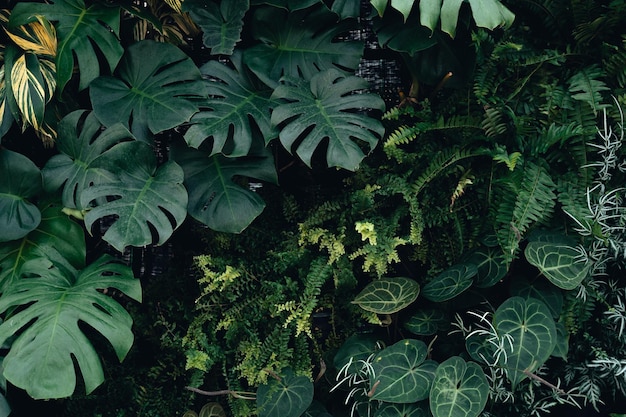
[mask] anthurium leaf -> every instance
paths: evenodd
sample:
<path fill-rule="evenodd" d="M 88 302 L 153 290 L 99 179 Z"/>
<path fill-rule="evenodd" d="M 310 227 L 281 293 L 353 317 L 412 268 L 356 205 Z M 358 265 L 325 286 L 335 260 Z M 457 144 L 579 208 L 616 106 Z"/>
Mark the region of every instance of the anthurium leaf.
<path fill-rule="evenodd" d="M 261 197 L 255 192 L 235 181 L 235 177 L 246 177 L 276 183 L 277 176 L 272 155 L 266 148 L 252 150 L 249 156 L 237 158 L 228 158 L 218 154 L 212 156 L 208 153 L 190 148 L 174 148 L 172 153 L 173 157 L 183 168 L 185 177 L 184 181 L 189 193 L 189 204 L 188 211 L 191 216 L 205 224 L 214 230 L 232 233 L 238 233 L 242 231 L 263 211 L 265 204 Z"/>
<path fill-rule="evenodd" d="M 234 69 L 215 61 L 210 61 L 201 67 L 202 74 L 209 78 L 207 85 L 209 97 L 207 101 L 200 103 L 201 111 L 192 117 L 190 127 L 185 134 L 185 139 L 189 145 L 195 148 L 202 146 L 208 149 L 207 143 L 211 143 L 211 154 L 223 153 L 232 157 L 248 155 L 253 139 L 253 130 L 259 129 L 266 143 L 277 137 L 278 133 L 271 123 L 270 117 L 271 109 L 278 104 L 275 100 L 270 99 L 271 91 L 266 87 L 256 85 L 242 64 L 240 53 L 235 53 L 231 59 Z"/>
<path fill-rule="evenodd" d="M 569 334 L 567 330 L 563 324 L 559 322 L 560 323 L 556 323 L 556 328 L 557 342 L 551 356 L 561 358 L 567 360 L 569 348 Z"/>
<path fill-rule="evenodd" d="M 378 314 L 392 314 L 406 307 L 415 301 L 420 291 L 420 287 L 418 283 L 412 279 L 401 277 L 385 277 L 373 281 L 366 286 L 355 298 L 353 303 L 368 311 L 371 311 Z"/>
<path fill-rule="evenodd" d="M 507 273 L 507 267 L 505 262 L 505 258 L 501 250 L 491 247 L 492 248 L 487 247 L 483 248 L 477 249 L 467 256 L 466 262 L 476 265 L 477 271 L 474 281 L 476 287 L 481 288 L 488 288 L 498 283 Z"/>
<path fill-rule="evenodd" d="M 561 313 L 564 301 L 563 293 L 561 289 L 553 285 L 542 277 L 535 278 L 531 281 L 521 276 L 515 276 L 511 282 L 510 292 L 512 296 L 519 296 L 523 298 L 534 298 L 543 302 L 550 310 L 554 319 L 557 319 Z"/>
<path fill-rule="evenodd" d="M 535 241 L 529 243 L 526 248 L 524 253 L 529 263 L 537 267 L 546 278 L 555 285 L 566 290 L 572 290 L 578 287 L 584 279 L 588 276 L 590 268 L 590 264 L 578 261 L 580 253 L 576 248 L 567 245 L 549 242 Z"/>
<path fill-rule="evenodd" d="M 200 28 L 203 32 L 203 42 L 206 47 L 210 49 L 213 55 L 232 55 L 235 45 L 239 42 L 241 32 L 243 25 L 243 18 L 249 7 L 249 0 L 236 0 L 222 1 L 218 3 L 208 0 L 185 0 L 182 5 L 182 10 L 187 11 L 193 20 Z"/>
<path fill-rule="evenodd" d="M 447 329 L 449 326 L 450 321 L 442 310 L 433 308 L 431 309 L 421 309 L 412 314 L 404 324 L 404 327 L 413 334 L 425 336 L 433 335 L 438 332 Z"/>
<path fill-rule="evenodd" d="M 297 77 L 301 76 L 308 80 L 320 71 L 332 68 L 346 70 L 355 70 L 362 56 L 363 43 L 354 41 L 334 41 L 337 37 L 353 28 L 353 24 L 346 20 L 337 21 L 337 15 L 322 7 L 312 11 L 288 12 L 284 10 L 272 8 L 259 8 L 253 17 L 252 35 L 262 43 L 245 50 L 244 61 L 262 81 L 273 88 L 283 76 Z"/>
<path fill-rule="evenodd" d="M 430 301 L 439 302 L 450 300 L 463 292 L 472 285 L 473 279 L 477 272 L 477 266 L 468 262 L 467 264 L 458 264 L 451 267 L 441 273 L 423 287 L 422 292 L 423 296 Z"/>
<path fill-rule="evenodd" d="M 496 352 L 494 345 L 488 341 L 487 337 L 478 333 L 474 333 L 467 336 L 465 343 L 466 349 L 471 358 L 476 361 L 487 364 L 492 364 L 494 361 L 494 356 Z"/>
<path fill-rule="evenodd" d="M 368 150 L 373 149 L 384 132 L 382 124 L 376 119 L 354 112 L 363 109 L 384 109 L 384 103 L 378 95 L 354 92 L 368 87 L 366 80 L 353 76 L 346 76 L 337 70 L 331 69 L 319 73 L 312 77 L 309 85 L 301 79 L 284 78 L 284 83 L 275 89 L 272 98 L 281 99 L 285 102 L 275 108 L 271 116 L 272 123 L 280 127 L 279 139 L 287 150 L 298 155 L 309 167 L 315 151 L 327 140 L 326 160 L 329 167 L 340 167 L 354 171 L 365 156 L 358 143 L 364 143 Z"/>
<path fill-rule="evenodd" d="M 73 221 L 62 212 L 62 206 L 54 202 L 48 202 L 40 204 L 41 216 L 41 221 L 37 227 L 22 239 L 0 245 L 0 293 L 20 277 L 22 265 L 29 260 L 41 257 L 55 259 L 57 255 L 68 262 L 75 268 L 83 268 L 85 264 L 86 248 L 84 233 L 82 226 Z"/>
<path fill-rule="evenodd" d="M 56 143 L 59 154 L 52 156 L 47 162 L 42 171 L 44 179 L 44 188 L 49 192 L 54 192 L 62 187 L 62 203 L 69 208 L 86 209 L 80 203 L 82 192 L 89 186 L 106 182 L 113 182 L 117 179 L 115 174 L 97 166 L 96 160 L 117 144 L 123 141 L 134 140 L 131 133 L 119 123 L 104 130 L 95 115 L 78 109 L 64 117 L 58 125 L 58 137 Z"/>
<path fill-rule="evenodd" d="M 357 334 L 349 337 L 338 350 L 334 357 L 333 362 L 335 369 L 339 370 L 350 363 L 348 370 L 348 373 L 355 373 L 363 365 L 358 361 L 365 360 L 376 351 L 378 339 L 373 334 Z"/>
<path fill-rule="evenodd" d="M 200 72 L 192 60 L 179 49 L 171 44 L 145 40 L 134 44 L 128 47 L 116 70 L 117 77 L 102 76 L 94 80 L 90 87 L 90 96 L 94 111 L 101 122 L 107 127 L 120 122 L 129 128 L 139 140 L 149 141 L 151 134 L 155 134 L 187 122 L 198 109 L 191 99 L 205 97 L 206 93 Z"/>
<path fill-rule="evenodd" d="M 116 217 L 102 238 L 122 253 L 127 246 L 143 246 L 154 243 L 163 244 L 183 221 L 187 213 L 187 192 L 183 185 L 183 171 L 179 165 L 171 160 L 157 168 L 156 158 L 151 147 L 143 142 L 122 142 L 107 152 L 107 157 L 98 159 L 98 166 L 117 173 L 117 181 L 94 185 L 83 191 L 80 199 L 83 207 L 99 199 L 107 199 L 87 212 L 85 216 L 85 226 L 89 231 L 97 220 L 108 217 Z M 153 233 L 155 233 L 157 241 L 153 243 Z"/>
<path fill-rule="evenodd" d="M 227 417 L 227 415 L 223 408 L 219 403 L 215 402 L 211 402 L 204 405 L 200 411 L 197 417 Z"/>
<path fill-rule="evenodd" d="M 382 403 L 374 415 L 374 417 L 430 417 L 431 415 L 426 402 L 419 402 L 421 403 L 409 404 L 404 404 Z"/>
<path fill-rule="evenodd" d="M 533 298 L 525 299 L 521 297 L 511 297 L 501 304 L 494 314 L 493 325 L 499 335 L 509 335 L 513 346 L 512 352 L 507 352 L 506 364 L 502 364 L 505 368 L 514 390 L 518 383 L 527 377 L 526 372 L 534 372 L 549 358 L 557 343 L 556 327 L 550 311 L 544 303 Z"/>
<path fill-rule="evenodd" d="M 371 365 L 373 371 L 370 380 L 370 387 L 371 399 L 393 403 L 413 403 L 428 398 L 437 365 L 432 361 L 426 361 L 428 349 L 424 342 L 414 339 L 404 339 L 380 351 L 372 361 Z"/>
<path fill-rule="evenodd" d="M 436 371 L 435 377 L 430 395 L 430 409 L 434 417 L 476 417 L 484 410 L 489 394 L 489 386 L 483 370 L 476 363 L 468 362 L 457 356 L 453 356 L 440 364 Z"/>
<path fill-rule="evenodd" d="M 28 200 L 37 196 L 42 189 L 42 177 L 39 168 L 27 157 L 19 153 L 0 147 L 0 242 L 5 242 L 22 238 L 37 227 L 42 218 L 38 207 Z"/>
<path fill-rule="evenodd" d="M 23 306 L 0 325 L 0 346 L 11 336 L 17 335 L 4 362 L 4 375 L 9 382 L 27 391 L 30 396 L 37 399 L 66 397 L 72 394 L 76 385 L 75 360 L 88 394 L 103 382 L 103 373 L 99 357 L 85 334 L 79 326 L 79 321 L 98 332 L 110 342 L 120 361 L 124 358 L 133 343 L 132 318 L 116 301 L 102 293 L 102 289 L 115 288 L 135 300 L 141 301 L 141 290 L 139 281 L 134 278 L 131 269 L 106 256 L 99 259 L 81 271 L 59 268 L 43 258 L 32 259 L 24 264 L 21 271 L 29 277 L 14 283 L 0 299 L 0 313 L 15 307 Z"/>
<path fill-rule="evenodd" d="M 267 383 L 258 387 L 256 400 L 259 417 L 281 417 L 288 416 L 299 417 L 304 413 L 311 403 L 313 399 L 313 384 L 307 376 L 296 376 L 292 369 L 286 368 L 281 373 L 280 380 L 274 379 L 270 379 Z"/>
<path fill-rule="evenodd" d="M 105 62 L 107 66 L 105 72 L 109 72 L 114 69 L 123 53 L 123 49 L 118 40 L 120 24 L 120 8 L 108 4 L 96 3 L 87 7 L 83 0 L 54 0 L 50 4 L 32 3 L 18 3 L 12 10 L 9 27 L 18 26 L 36 20 L 38 16 L 43 16 L 48 20 L 56 23 L 57 34 L 59 41 L 56 58 L 56 71 L 58 88 L 61 92 L 73 74 L 75 59 L 78 65 L 80 77 L 79 89 L 85 89 L 100 73 L 100 61 Z"/>

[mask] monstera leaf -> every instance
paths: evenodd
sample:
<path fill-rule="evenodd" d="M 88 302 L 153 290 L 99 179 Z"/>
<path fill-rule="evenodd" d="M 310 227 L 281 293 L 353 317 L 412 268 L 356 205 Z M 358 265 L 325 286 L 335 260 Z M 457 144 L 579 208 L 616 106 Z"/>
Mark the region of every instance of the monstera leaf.
<path fill-rule="evenodd" d="M 74 222 L 62 212 L 62 206 L 53 202 L 42 202 L 40 206 L 41 214 L 41 221 L 37 227 L 22 239 L 0 245 L 0 293 L 10 286 L 20 277 L 22 265 L 29 260 L 41 257 L 66 261 L 75 268 L 83 268 L 85 264 L 86 246 L 82 226 Z"/>
<path fill-rule="evenodd" d="M 76 387 L 75 360 L 88 394 L 103 382 L 104 377 L 99 357 L 83 330 L 79 326 L 79 322 L 98 332 L 110 342 L 119 359 L 123 359 L 133 343 L 132 318 L 116 301 L 102 293 L 102 289 L 115 288 L 135 300 L 141 301 L 141 291 L 139 281 L 133 278 L 131 269 L 105 256 L 81 271 L 57 267 L 44 258 L 33 259 L 24 264 L 22 271 L 27 277 L 16 282 L 0 297 L 0 312 L 9 311 L 16 307 L 22 307 L 0 325 L 0 346 L 13 336 L 17 335 L 4 361 L 4 375 L 9 382 L 25 390 L 35 399 L 69 397 Z"/>
<path fill-rule="evenodd" d="M 428 398 L 437 366 L 434 361 L 426 360 L 428 349 L 424 342 L 414 339 L 406 339 L 398 342 L 380 351 L 373 360 L 371 364 L 373 372 L 370 378 L 370 385 L 371 399 L 395 403 L 411 403 Z"/>
<path fill-rule="evenodd" d="M 90 86 L 90 96 L 96 115 L 106 127 L 120 122 L 126 126 L 130 125 L 130 129 L 137 138 L 147 142 L 152 135 L 177 126 L 187 121 L 199 109 L 190 99 L 205 97 L 206 93 L 200 72 L 191 59 L 174 45 L 146 40 L 134 44 L 128 47 L 116 70 L 117 78 L 109 76 L 102 76 L 94 80 Z"/>
<path fill-rule="evenodd" d="M 0 147 L 0 242 L 4 242 L 19 239 L 23 237 L 36 228 L 41 220 L 41 214 L 38 208 L 28 200 L 38 195 L 42 188 L 42 179 L 41 172 L 31 160 L 20 154 Z"/>
<path fill-rule="evenodd" d="M 476 287 L 481 288 L 487 288 L 492 286 L 499 282 L 507 273 L 507 269 L 504 256 L 500 250 L 492 247 L 486 247 L 475 250 L 467 256 L 467 262 L 476 265 L 477 271 L 474 281 Z"/>
<path fill-rule="evenodd" d="M 368 311 L 371 311 L 378 314 L 392 314 L 404 308 L 412 303 L 418 296 L 420 287 L 418 283 L 411 279 L 402 277 L 389 277 L 380 279 L 370 282 L 355 298 L 353 303 Z"/>
<path fill-rule="evenodd" d="M 183 168 L 185 177 L 184 181 L 189 193 L 189 204 L 188 211 L 191 216 L 205 224 L 214 230 L 232 233 L 238 233 L 242 231 L 263 211 L 265 204 L 259 195 L 235 182 L 235 177 L 246 177 L 276 183 L 277 177 L 272 156 L 266 148 L 256 149 L 251 150 L 250 156 L 238 158 L 229 158 L 219 155 L 211 156 L 205 152 L 189 148 L 174 148 L 172 154 L 174 158 Z"/>
<path fill-rule="evenodd" d="M 97 220 L 109 217 L 116 217 L 102 238 L 122 253 L 127 246 L 143 246 L 153 243 L 153 232 L 157 235 L 157 244 L 164 243 L 185 218 L 187 213 L 187 192 L 183 185 L 183 171 L 179 165 L 170 161 L 157 168 L 155 156 L 151 147 L 140 141 L 120 143 L 109 151 L 106 158 L 99 159 L 97 165 L 118 174 L 116 182 L 93 185 L 82 192 L 81 205 L 87 207 L 92 202 L 102 199 L 107 200 L 88 211 L 85 217 L 85 225 L 89 231 Z"/>
<path fill-rule="evenodd" d="M 280 417 L 289 416 L 298 417 L 304 413 L 311 403 L 313 399 L 313 383 L 305 376 L 296 376 L 291 369 L 287 368 L 281 372 L 280 380 L 272 379 L 266 384 L 259 386 L 256 400 L 259 417 Z"/>
<path fill-rule="evenodd" d="M 578 261 L 577 259 L 580 254 L 575 248 L 567 245 L 550 242 L 535 241 L 529 243 L 525 250 L 525 256 L 529 263 L 537 267 L 546 278 L 555 285 L 566 290 L 572 290 L 578 287 L 581 283 L 589 274 L 590 264 Z"/>
<path fill-rule="evenodd" d="M 466 362 L 458 356 L 454 356 L 441 363 L 437 369 L 430 396 L 430 409 L 434 417 L 476 417 L 482 412 L 488 399 L 489 387 L 484 372 L 476 363 Z"/>
<path fill-rule="evenodd" d="M 279 138 L 284 147 L 291 152 L 295 152 L 309 167 L 314 153 L 324 140 L 328 140 L 326 158 L 328 166 L 345 168 L 354 171 L 365 156 L 358 142 L 362 142 L 370 149 L 374 148 L 385 130 L 378 120 L 355 112 L 365 109 L 384 110 L 384 102 L 379 96 L 366 93 L 357 94 L 354 90 L 361 90 L 367 87 L 367 81 L 354 76 L 346 76 L 337 70 L 330 69 L 319 73 L 312 77 L 309 85 L 301 79 L 284 78 L 284 83 L 277 87 L 271 97 L 286 101 L 274 109 L 271 119 L 272 123 L 281 127 Z"/>
<path fill-rule="evenodd" d="M 557 343 L 556 327 L 550 311 L 544 303 L 532 298 L 526 299 L 519 297 L 511 297 L 499 306 L 494 315 L 493 324 L 499 336 L 508 335 L 512 338 L 513 350 L 507 353 L 506 363 L 504 365 L 508 376 L 514 390 L 520 381 L 527 377 L 526 372 L 534 372 L 550 357 Z"/>
<path fill-rule="evenodd" d="M 477 267 L 473 264 L 458 264 L 444 271 L 425 285 L 422 292 L 424 297 L 430 301 L 439 302 L 450 300 L 458 295 L 467 289 L 472 285 L 473 279 L 477 272 Z"/>
<path fill-rule="evenodd" d="M 430 417 L 431 415 L 426 402 L 420 402 L 422 403 L 408 404 L 402 404 L 382 403 L 374 415 L 374 417 Z"/>
<path fill-rule="evenodd" d="M 249 0 L 233 0 L 218 2 L 221 4 L 212 1 L 202 0 L 185 0 L 182 5 L 183 11 L 188 11 L 190 16 L 203 32 L 203 44 L 210 49 L 213 55 L 231 55 L 237 42 L 240 40 L 240 36 L 243 25 L 243 18 L 249 7 Z"/>
<path fill-rule="evenodd" d="M 53 0 L 51 4 L 46 4 L 27 2 L 18 3 L 12 10 L 9 26 L 12 27 L 35 21 L 38 16 L 43 16 L 48 20 L 56 23 L 56 30 L 59 41 L 56 58 L 56 72 L 58 89 L 62 91 L 73 74 L 75 58 L 78 65 L 80 77 L 79 89 L 84 89 L 99 75 L 100 62 L 105 62 L 108 67 L 105 72 L 113 71 L 123 53 L 123 49 L 118 40 L 120 23 L 120 8 L 108 4 L 96 3 L 87 8 L 83 0 Z"/>
<path fill-rule="evenodd" d="M 276 101 L 270 99 L 271 90 L 257 86 L 241 63 L 241 54 L 237 53 L 231 58 L 234 69 L 215 61 L 210 61 L 201 68 L 201 73 L 211 80 L 207 82 L 209 100 L 199 105 L 204 109 L 192 117 L 190 127 L 185 134 L 185 139 L 188 144 L 193 147 L 207 146 L 207 142 L 212 139 L 212 154 L 223 153 L 232 157 L 244 156 L 248 154 L 253 140 L 253 130 L 259 129 L 266 143 L 278 136 L 277 130 L 271 125 L 270 115 L 271 109 L 277 105 Z"/>
<path fill-rule="evenodd" d="M 333 41 L 340 35 L 354 28 L 352 24 L 345 20 L 338 22 L 335 14 L 321 7 L 312 12 L 309 10 L 294 12 L 272 8 L 259 8 L 255 14 L 251 34 L 262 43 L 246 50 L 244 54 L 245 62 L 262 81 L 274 88 L 282 76 L 296 77 L 304 77 L 307 81 L 320 71 L 332 68 L 354 70 L 360 62 L 363 50 L 363 43 L 353 41 Z"/>
<path fill-rule="evenodd" d="M 450 320 L 447 318 L 445 313 L 439 309 L 420 309 L 410 316 L 408 320 L 404 323 L 404 327 L 412 333 L 418 335 L 426 336 L 433 335 L 438 332 L 447 329 L 449 326 Z"/>
<path fill-rule="evenodd" d="M 98 166 L 96 160 L 120 142 L 126 140 L 133 139 L 129 131 L 120 124 L 115 125 L 104 130 L 94 114 L 79 110 L 71 113 L 62 119 L 58 126 L 57 148 L 60 153 L 51 157 L 43 168 L 44 186 L 47 191 L 53 192 L 62 187 L 62 203 L 69 208 L 85 209 L 80 202 L 83 191 L 91 185 L 115 181 L 116 175 Z"/>

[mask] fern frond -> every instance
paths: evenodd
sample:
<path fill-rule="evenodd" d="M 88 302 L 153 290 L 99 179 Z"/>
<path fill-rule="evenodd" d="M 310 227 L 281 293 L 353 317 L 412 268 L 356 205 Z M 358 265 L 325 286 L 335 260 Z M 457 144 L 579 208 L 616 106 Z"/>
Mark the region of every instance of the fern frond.
<path fill-rule="evenodd" d="M 507 123 L 506 116 L 503 109 L 498 108 L 489 106 L 485 108 L 484 118 L 481 124 L 481 128 L 485 130 L 485 132 L 488 137 L 493 137 L 502 134 L 506 133 L 508 128 Z"/>
<path fill-rule="evenodd" d="M 603 61 L 603 66 L 608 76 L 615 79 L 619 88 L 626 88 L 626 35 L 622 35 L 622 42 L 620 46 L 608 45 L 609 49 L 608 58 Z"/>
<path fill-rule="evenodd" d="M 449 148 L 443 150 L 433 159 L 431 163 L 426 169 L 411 186 L 414 195 L 418 195 L 422 190 L 428 184 L 446 169 L 451 166 L 464 159 L 477 156 L 482 154 L 482 151 L 454 148 Z"/>
<path fill-rule="evenodd" d="M 558 125 L 554 123 L 542 130 L 530 144 L 529 151 L 532 156 L 537 156 L 545 154 L 553 145 L 558 144 L 562 145 L 571 139 L 582 136 L 584 132 L 583 128 L 575 123 L 573 122 L 567 125 Z"/>
<path fill-rule="evenodd" d="M 591 66 L 581 69 L 568 80 L 569 90 L 573 99 L 585 102 L 589 104 L 593 110 L 595 114 L 603 108 L 608 107 L 602 103 L 603 98 L 600 92 L 610 90 L 602 79 L 605 75 L 601 69 L 596 65 Z"/>

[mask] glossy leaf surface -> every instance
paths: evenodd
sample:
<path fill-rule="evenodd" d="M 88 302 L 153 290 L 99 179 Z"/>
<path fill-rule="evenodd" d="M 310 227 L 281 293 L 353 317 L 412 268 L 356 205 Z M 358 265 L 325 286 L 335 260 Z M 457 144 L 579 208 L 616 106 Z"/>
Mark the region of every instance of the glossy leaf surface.
<path fill-rule="evenodd" d="M 412 333 L 417 335 L 426 336 L 433 335 L 438 332 L 448 328 L 450 322 L 445 313 L 440 309 L 421 309 L 412 314 L 404 324 L 404 327 Z"/>
<path fill-rule="evenodd" d="M 291 369 L 285 369 L 280 376 L 280 381 L 272 378 L 267 383 L 260 386 L 257 391 L 257 404 L 259 417 L 279 417 L 290 416 L 297 417 L 303 414 L 313 400 L 313 383 L 305 376 L 296 376 Z"/>
<path fill-rule="evenodd" d="M 476 417 L 482 412 L 487 402 L 489 391 L 489 386 L 483 370 L 476 363 L 468 362 L 457 356 L 452 356 L 438 366 L 430 395 L 430 409 L 434 417 Z"/>
<path fill-rule="evenodd" d="M 447 269 L 425 285 L 422 291 L 423 296 L 430 301 L 439 302 L 450 300 L 460 294 L 471 286 L 473 282 L 473 278 L 477 272 L 477 267 L 473 264 L 459 264 Z"/>
<path fill-rule="evenodd" d="M 371 311 L 378 314 L 392 314 L 406 307 L 416 300 L 420 288 L 418 283 L 412 279 L 401 277 L 389 277 L 375 280 L 366 286 L 354 299 L 353 303 L 368 311 Z"/>
<path fill-rule="evenodd" d="M 528 262 L 537 267 L 548 280 L 558 287 L 567 290 L 572 290 L 578 287 L 583 280 L 587 277 L 589 273 L 590 265 L 583 262 L 576 261 L 580 254 L 574 247 L 566 245 L 549 242 L 535 241 L 528 244 L 524 252 Z"/>
<path fill-rule="evenodd" d="M 404 404 L 382 403 L 374 415 L 374 417 L 430 417 L 431 415 L 425 402 L 422 402 L 414 404 Z"/>
<path fill-rule="evenodd" d="M 466 262 L 475 264 L 477 268 L 477 272 L 474 281 L 476 287 L 481 288 L 487 288 L 492 286 L 499 282 L 504 277 L 507 272 L 507 269 L 504 256 L 497 248 L 482 248 L 476 250 L 469 255 Z"/>

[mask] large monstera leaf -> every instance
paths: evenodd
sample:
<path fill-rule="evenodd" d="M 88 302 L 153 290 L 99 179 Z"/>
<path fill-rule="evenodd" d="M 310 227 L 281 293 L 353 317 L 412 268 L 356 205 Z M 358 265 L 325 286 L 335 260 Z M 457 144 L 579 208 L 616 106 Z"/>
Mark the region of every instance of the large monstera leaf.
<path fill-rule="evenodd" d="M 205 97 L 207 93 L 199 70 L 190 58 L 174 45 L 146 40 L 134 44 L 128 47 L 116 70 L 117 77 L 102 76 L 94 80 L 90 86 L 90 96 L 96 115 L 105 126 L 121 123 L 128 127 L 139 140 L 149 141 L 152 135 L 187 122 L 198 109 L 191 99 Z"/>
<path fill-rule="evenodd" d="M 500 305 L 494 314 L 493 325 L 500 336 L 510 335 L 513 349 L 507 352 L 505 367 L 508 376 L 514 390 L 518 383 L 527 377 L 527 372 L 534 372 L 550 357 L 557 343 L 556 325 L 549 309 L 544 303 L 536 299 L 531 298 L 525 299 L 517 296 L 510 298 Z"/>
<path fill-rule="evenodd" d="M 309 81 L 318 71 L 332 68 L 346 70 L 354 70 L 359 65 L 363 50 L 363 44 L 355 41 L 333 41 L 337 37 L 353 28 L 352 24 L 345 20 L 338 22 L 335 14 L 321 7 L 312 12 L 306 11 L 290 12 L 274 8 L 259 8 L 255 14 L 251 34 L 262 43 L 249 49 L 244 54 L 245 62 L 258 77 L 269 86 L 274 87 L 282 76 L 298 77 L 302 76 Z"/>
<path fill-rule="evenodd" d="M 67 215 L 62 212 L 62 206 L 54 202 L 41 202 L 39 208 L 41 212 L 41 221 L 37 227 L 21 239 L 0 245 L 0 293 L 13 284 L 21 275 L 21 267 L 29 260 L 41 257 L 67 262 L 75 268 L 81 269 L 85 265 L 86 245 L 82 226 L 71 220 Z"/>
<path fill-rule="evenodd" d="M 115 218 L 102 238 L 122 253 L 127 246 L 143 246 L 154 243 L 163 244 L 183 221 L 187 213 L 187 192 L 183 185 L 183 171 L 179 165 L 172 161 L 167 162 L 157 168 L 156 158 L 151 147 L 141 141 L 120 143 L 109 151 L 106 158 L 99 159 L 97 166 L 117 174 L 117 179 L 113 182 L 94 185 L 83 191 L 80 204 L 85 207 L 94 202 L 101 201 L 85 215 L 85 224 L 88 230 L 92 229 L 93 224 L 100 219 Z M 157 241 L 153 243 L 153 234 L 155 232 Z"/>
<path fill-rule="evenodd" d="M 548 280 L 558 287 L 567 290 L 572 290 L 578 287 L 584 279 L 588 276 L 590 268 L 590 264 L 579 261 L 580 252 L 573 247 L 565 244 L 541 241 L 533 241 L 528 244 L 525 250 L 525 256 L 529 263 L 537 267 Z"/>
<path fill-rule="evenodd" d="M 370 282 L 355 298 L 353 303 L 358 305 L 365 310 L 380 314 L 392 314 L 406 307 L 416 300 L 420 288 L 418 283 L 411 279 L 403 277 L 386 277 Z"/>
<path fill-rule="evenodd" d="M 185 184 L 189 193 L 189 204 L 188 211 L 191 216 L 205 224 L 214 230 L 232 233 L 238 233 L 242 231 L 263 211 L 265 204 L 259 195 L 248 188 L 241 185 L 235 181 L 236 177 L 246 177 L 276 183 L 277 177 L 273 159 L 268 150 L 264 148 L 257 150 L 253 148 L 249 156 L 237 158 L 228 158 L 221 155 L 211 155 L 206 152 L 189 148 L 174 148 L 172 153 L 173 157 L 183 168 L 185 175 Z"/>
<path fill-rule="evenodd" d="M 40 171 L 32 161 L 21 154 L 0 147 L 0 242 L 5 242 L 22 238 L 37 227 L 42 218 L 38 207 L 28 200 L 38 195 L 42 188 L 42 176 Z"/>
<path fill-rule="evenodd" d="M 200 104 L 202 110 L 192 117 L 190 127 L 185 134 L 185 139 L 190 146 L 197 148 L 201 146 L 208 148 L 207 142 L 211 142 L 211 153 L 215 154 L 220 152 L 232 157 L 244 156 L 248 154 L 253 141 L 253 131 L 257 129 L 261 132 L 266 144 L 279 134 L 271 123 L 271 109 L 278 104 L 275 100 L 270 99 L 271 93 L 270 89 L 256 85 L 246 70 L 241 62 L 241 54 L 237 53 L 231 59 L 234 69 L 215 61 L 210 61 L 201 67 L 202 74 L 209 78 L 207 85 L 209 97 L 207 101 Z"/>
<path fill-rule="evenodd" d="M 437 365 L 433 360 L 426 360 L 428 349 L 424 342 L 414 339 L 406 339 L 398 342 L 393 345 L 382 350 L 373 359 L 371 364 L 373 372 L 370 378 L 370 390 L 372 399 L 394 403 L 413 403 L 428 398 Z"/>
<path fill-rule="evenodd" d="M 296 153 L 309 167 L 315 151 L 327 140 L 326 160 L 329 167 L 340 167 L 354 171 L 365 156 L 359 145 L 361 141 L 369 150 L 375 147 L 384 132 L 384 128 L 378 120 L 357 112 L 366 109 L 384 110 L 384 102 L 378 95 L 355 92 L 367 88 L 367 82 L 359 77 L 345 75 L 333 68 L 319 73 L 311 78 L 310 85 L 301 79 L 285 78 L 283 83 L 276 88 L 271 97 L 285 101 L 272 112 L 272 123 L 280 127 L 279 139 L 288 152 Z"/>
<path fill-rule="evenodd" d="M 120 24 L 120 7 L 96 3 L 87 7 L 83 0 L 54 0 L 49 4 L 26 2 L 18 3 L 13 9 L 10 20 L 10 26 L 22 25 L 36 20 L 38 16 L 43 16 L 48 20 L 56 23 L 56 29 L 59 40 L 56 58 L 56 72 L 58 89 L 62 91 L 73 74 L 75 59 L 78 65 L 80 77 L 79 88 L 84 90 L 100 73 L 100 66 L 101 58 L 108 65 L 106 72 L 113 71 L 123 53 L 123 49 L 118 40 Z"/>
<path fill-rule="evenodd" d="M 286 368 L 281 372 L 280 379 L 272 379 L 266 384 L 259 386 L 257 393 L 257 405 L 259 417 L 279 417 L 290 416 L 297 417 L 302 415 L 310 405 L 313 399 L 313 384 L 307 376 L 296 376 L 292 369 Z"/>
<path fill-rule="evenodd" d="M 116 178 L 115 174 L 100 167 L 96 161 L 117 144 L 129 140 L 134 140 L 131 133 L 119 123 L 104 130 L 94 114 L 79 110 L 64 117 L 58 126 L 57 148 L 60 153 L 50 158 L 42 170 L 44 178 L 44 186 L 47 191 L 53 192 L 62 187 L 62 202 L 66 207 L 80 210 L 84 209 L 80 202 L 83 190 L 92 185 L 107 182 L 114 182 Z"/>
<path fill-rule="evenodd" d="M 483 370 L 476 363 L 466 362 L 458 356 L 454 356 L 441 363 L 437 369 L 430 396 L 430 409 L 434 417 L 477 417 L 483 410 L 487 402 L 489 391 L 489 386 Z"/>
<path fill-rule="evenodd" d="M 104 381 L 104 377 L 99 357 L 86 335 L 79 326 L 79 322 L 87 325 L 105 337 L 111 344 L 120 360 L 124 358 L 133 343 L 132 318 L 116 301 L 102 293 L 102 289 L 115 288 L 135 300 L 141 301 L 141 290 L 139 281 L 134 278 L 131 269 L 104 256 L 81 271 L 56 266 L 44 258 L 36 258 L 24 264 L 21 271 L 28 278 L 22 278 L 8 289 L 0 299 L 0 312 L 9 311 L 16 307 L 22 307 L 0 325 L 0 346 L 13 336 L 17 335 L 4 361 L 4 377 L 13 384 L 27 391 L 31 397 L 38 399 L 67 397 L 73 393 L 76 385 L 75 360 L 82 377 L 88 394 Z"/>
<path fill-rule="evenodd" d="M 203 42 L 206 47 L 210 48 L 213 55 L 232 55 L 235 45 L 239 42 L 241 32 L 243 25 L 243 18 L 249 7 L 249 0 L 233 0 L 217 2 L 204 0 L 185 0 L 182 4 L 182 11 L 188 11 L 193 20 L 200 28 L 203 32 Z"/>

